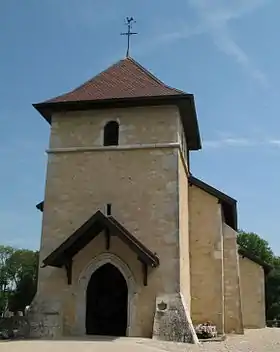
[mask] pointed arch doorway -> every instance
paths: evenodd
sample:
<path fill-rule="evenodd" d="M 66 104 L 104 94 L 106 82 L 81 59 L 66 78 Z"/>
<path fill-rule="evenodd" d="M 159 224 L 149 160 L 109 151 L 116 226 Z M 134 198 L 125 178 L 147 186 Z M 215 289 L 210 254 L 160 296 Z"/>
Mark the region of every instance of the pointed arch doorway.
<path fill-rule="evenodd" d="M 119 269 L 111 263 L 106 263 L 93 272 L 88 284 L 86 295 L 86 333 L 90 335 L 126 336 L 127 322 L 128 290 L 126 281 Z"/>

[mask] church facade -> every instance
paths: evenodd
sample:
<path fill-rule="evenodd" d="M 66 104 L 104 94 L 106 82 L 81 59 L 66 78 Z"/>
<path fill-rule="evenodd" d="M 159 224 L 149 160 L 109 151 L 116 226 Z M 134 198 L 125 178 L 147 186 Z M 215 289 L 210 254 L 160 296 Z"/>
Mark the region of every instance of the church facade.
<path fill-rule="evenodd" d="M 194 325 L 209 321 L 216 326 L 219 333 L 243 333 L 245 327 L 260 328 L 265 326 L 264 277 L 267 266 L 245 250 L 239 252 L 236 244 L 237 218 L 236 200 L 221 192 L 192 175 L 188 155 L 202 148 L 193 95 L 167 86 L 130 57 L 118 62 L 73 91 L 34 106 L 51 126 L 44 201 L 37 205 L 43 214 L 38 289 L 30 310 L 31 334 L 35 337 L 83 336 L 87 335 L 138 336 L 178 341 L 197 342 Z"/>

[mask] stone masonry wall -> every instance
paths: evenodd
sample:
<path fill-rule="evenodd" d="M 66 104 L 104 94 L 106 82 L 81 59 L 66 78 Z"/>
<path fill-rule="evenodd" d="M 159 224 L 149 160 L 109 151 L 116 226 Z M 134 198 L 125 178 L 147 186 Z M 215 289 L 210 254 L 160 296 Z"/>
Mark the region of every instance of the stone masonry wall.
<path fill-rule="evenodd" d="M 217 326 L 218 333 L 224 333 L 224 305 L 223 276 L 223 246 L 222 225 L 221 208 L 217 199 L 197 187 L 193 185 L 189 187 L 190 245 L 191 290 L 191 316 L 194 324 L 204 323 L 210 321 Z"/>
<path fill-rule="evenodd" d="M 244 328 L 263 328 L 266 326 L 265 313 L 265 291 L 264 272 L 262 267 L 247 258 L 240 256 L 239 259 L 240 270 L 241 284 L 241 296 L 242 308 L 243 316 Z"/>
<path fill-rule="evenodd" d="M 160 107 L 158 108 L 139 108 L 81 113 L 77 112 L 53 117 L 50 148 L 53 152 L 49 154 L 47 173 L 40 259 L 44 259 L 48 254 L 58 246 L 79 227 L 98 209 L 104 210 L 107 203 L 112 203 L 112 215 L 151 250 L 157 252 L 160 259 L 160 266 L 151 272 L 148 279 L 148 286 L 141 289 L 137 317 L 138 326 L 134 330 L 138 336 L 151 336 L 153 323 L 152 318 L 155 308 L 156 295 L 179 292 L 179 281 L 178 176 L 177 148 L 123 149 L 116 147 L 106 150 L 100 149 L 85 152 L 80 150 L 59 152 L 54 151 L 59 148 L 101 147 L 103 142 L 103 126 L 110 120 L 118 120 L 120 124 L 120 145 L 176 142 L 178 137 L 177 130 L 179 114 L 175 107 Z M 61 330 L 71 332 L 74 316 L 72 308 L 75 304 L 75 295 L 73 291 L 78 276 L 78 272 L 97 253 L 104 250 L 104 242 L 96 240 L 75 258 L 74 268 L 73 288 L 67 285 L 64 270 L 46 267 L 39 270 L 38 294 L 35 301 L 44 303 L 53 302 L 64 302 L 59 311 L 65 327 Z M 138 264 L 119 243 L 119 249 L 113 247 L 127 264 L 133 266 L 136 280 L 140 282 Z"/>
<path fill-rule="evenodd" d="M 178 142 L 178 130 L 179 126 L 178 119 L 180 118 L 178 108 L 171 106 L 162 106 L 160 107 L 148 107 L 128 108 L 90 111 L 61 113 L 54 116 L 51 129 L 50 148 L 85 147 L 99 147 L 103 146 L 103 129 L 106 123 L 112 120 L 118 121 L 120 125 L 119 141 L 119 145 L 125 145 L 165 143 Z"/>
<path fill-rule="evenodd" d="M 230 227 L 227 224 L 223 223 L 223 245 L 224 267 L 224 293 L 225 297 L 224 301 L 225 307 L 225 333 L 237 333 L 242 334 L 244 333 L 243 324 L 241 302 L 240 273 L 239 266 L 239 258 L 237 248 L 237 243 L 236 241 L 237 233 Z"/>

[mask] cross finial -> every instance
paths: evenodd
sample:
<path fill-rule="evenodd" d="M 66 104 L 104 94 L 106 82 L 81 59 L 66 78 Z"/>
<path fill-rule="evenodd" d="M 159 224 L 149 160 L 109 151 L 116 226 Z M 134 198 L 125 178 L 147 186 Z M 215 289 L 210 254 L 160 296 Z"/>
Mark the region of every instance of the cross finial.
<path fill-rule="evenodd" d="M 126 17 L 125 24 L 126 25 L 128 29 L 127 32 L 123 33 L 120 34 L 122 35 L 126 35 L 127 37 L 127 48 L 126 57 L 129 57 L 130 43 L 130 36 L 138 34 L 138 33 L 130 31 L 132 30 L 132 24 L 136 22 L 133 17 Z"/>

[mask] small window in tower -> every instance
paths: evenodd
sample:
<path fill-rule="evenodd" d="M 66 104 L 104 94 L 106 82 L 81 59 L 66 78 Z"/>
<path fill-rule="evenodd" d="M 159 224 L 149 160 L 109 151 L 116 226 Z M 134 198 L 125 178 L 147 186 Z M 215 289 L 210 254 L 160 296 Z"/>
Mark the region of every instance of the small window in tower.
<path fill-rule="evenodd" d="M 111 204 L 107 204 L 106 209 L 106 214 L 107 216 L 111 216 L 111 212 L 112 206 Z"/>
<path fill-rule="evenodd" d="M 118 122 L 114 121 L 111 121 L 107 123 L 104 128 L 104 146 L 109 146 L 118 145 L 119 143 L 119 126 Z"/>

